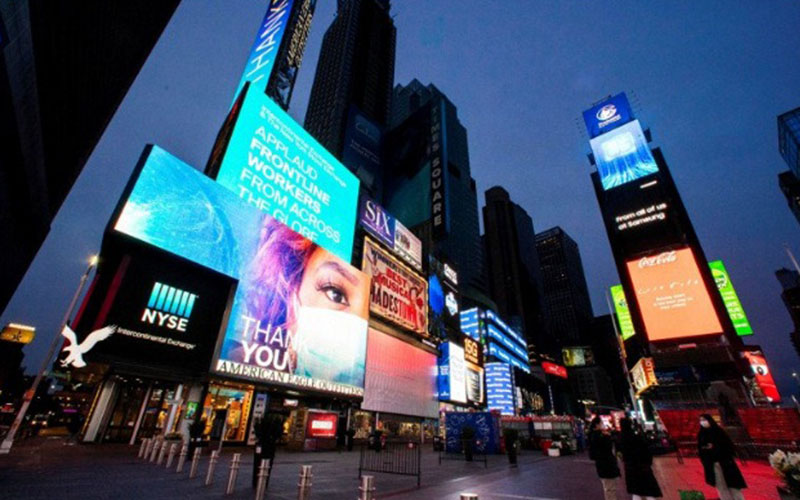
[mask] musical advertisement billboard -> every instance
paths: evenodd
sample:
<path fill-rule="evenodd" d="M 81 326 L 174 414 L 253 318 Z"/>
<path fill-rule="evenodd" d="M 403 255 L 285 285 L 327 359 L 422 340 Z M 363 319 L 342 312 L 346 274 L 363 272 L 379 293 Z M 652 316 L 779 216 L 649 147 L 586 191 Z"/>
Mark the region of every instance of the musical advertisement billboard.
<path fill-rule="evenodd" d="M 649 341 L 673 340 L 708 335 L 721 334 L 723 330 L 708 290 L 703 280 L 694 254 L 691 248 L 687 247 L 660 252 L 625 262 L 634 290 L 635 298 L 640 310 Z"/>
<path fill-rule="evenodd" d="M 330 251 L 241 199 L 238 195 L 156 146 L 148 146 L 140 162 L 140 168 L 121 203 L 113 230 L 233 278 L 237 283 L 229 314 L 212 361 L 212 371 L 228 377 L 353 396 L 363 396 L 370 277 Z"/>
<path fill-rule="evenodd" d="M 780 402 L 781 397 L 778 391 L 777 387 L 762 351 L 745 351 L 742 353 L 747 360 L 755 376 L 756 382 L 762 392 L 769 402 Z"/>
<path fill-rule="evenodd" d="M 410 264 L 418 271 L 422 271 L 422 242 L 398 220 L 390 214 L 381 206 L 369 197 L 363 196 L 359 215 L 359 222 L 368 232 L 405 261 Z"/>

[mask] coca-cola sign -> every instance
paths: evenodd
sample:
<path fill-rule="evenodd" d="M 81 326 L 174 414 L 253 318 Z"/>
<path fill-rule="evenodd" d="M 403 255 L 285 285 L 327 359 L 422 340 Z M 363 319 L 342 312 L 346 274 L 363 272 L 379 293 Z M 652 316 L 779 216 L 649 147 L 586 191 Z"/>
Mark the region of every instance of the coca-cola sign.
<path fill-rule="evenodd" d="M 658 266 L 664 264 L 674 263 L 677 259 L 676 251 L 666 251 L 668 252 L 663 252 L 655 256 L 649 256 L 643 257 L 639 260 L 638 265 L 639 268 L 642 269 L 649 267 Z"/>

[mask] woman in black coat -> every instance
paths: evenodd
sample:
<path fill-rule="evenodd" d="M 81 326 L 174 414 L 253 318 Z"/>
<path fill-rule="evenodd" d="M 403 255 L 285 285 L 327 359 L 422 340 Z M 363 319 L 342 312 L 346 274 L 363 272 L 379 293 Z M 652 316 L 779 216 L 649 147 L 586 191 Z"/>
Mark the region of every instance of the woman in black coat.
<path fill-rule="evenodd" d="M 625 471 L 625 480 L 628 493 L 632 495 L 634 500 L 645 498 L 656 498 L 662 496 L 662 492 L 652 470 L 653 457 L 649 450 L 647 442 L 643 436 L 634 432 L 632 421 L 626 417 L 620 421 L 621 431 L 620 450 L 622 454 Z"/>
<path fill-rule="evenodd" d="M 698 446 L 699 456 L 703 465 L 706 483 L 717 488 L 721 500 L 744 500 L 741 490 L 747 487 L 744 479 L 734 459 L 735 455 L 735 448 L 729 436 L 716 422 L 710 415 L 706 414 L 700 416 L 700 430 L 698 434 Z"/>
<path fill-rule="evenodd" d="M 603 423 L 599 417 L 595 417 L 591 422 L 589 428 L 589 457 L 595 462 L 597 473 L 601 480 L 603 487 L 605 500 L 616 500 L 616 482 L 618 477 L 620 477 L 620 472 L 614 450 L 614 445 L 609 431 L 605 428 Z"/>

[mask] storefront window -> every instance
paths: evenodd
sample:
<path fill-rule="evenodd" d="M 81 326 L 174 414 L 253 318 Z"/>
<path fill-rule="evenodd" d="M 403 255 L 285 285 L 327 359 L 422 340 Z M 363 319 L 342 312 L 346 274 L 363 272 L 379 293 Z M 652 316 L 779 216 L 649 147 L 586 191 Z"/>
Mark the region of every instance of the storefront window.
<path fill-rule="evenodd" d="M 253 395 L 253 386 L 211 384 L 204 402 L 202 418 L 206 423 L 203 435 L 213 440 L 223 439 L 227 441 L 244 441 L 246 437 L 247 423 Z"/>
<path fill-rule="evenodd" d="M 350 426 L 355 432 L 354 439 L 367 439 L 372 429 L 374 422 L 373 414 L 371 412 L 363 411 L 355 411 L 351 413 L 351 419 Z"/>

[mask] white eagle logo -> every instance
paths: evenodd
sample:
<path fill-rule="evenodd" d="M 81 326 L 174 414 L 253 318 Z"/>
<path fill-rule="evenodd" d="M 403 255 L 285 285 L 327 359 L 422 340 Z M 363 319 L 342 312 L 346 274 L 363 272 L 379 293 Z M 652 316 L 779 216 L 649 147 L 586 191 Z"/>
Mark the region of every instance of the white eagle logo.
<path fill-rule="evenodd" d="M 83 342 L 79 344 L 75 333 L 69 326 L 65 325 L 61 335 L 70 343 L 61 351 L 68 353 L 67 358 L 60 362 L 62 367 L 71 366 L 78 368 L 86 367 L 86 363 L 82 356 L 89 351 L 99 342 L 106 339 L 116 331 L 116 325 L 110 325 L 94 331 L 87 335 Z"/>

